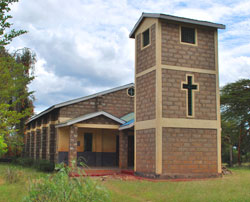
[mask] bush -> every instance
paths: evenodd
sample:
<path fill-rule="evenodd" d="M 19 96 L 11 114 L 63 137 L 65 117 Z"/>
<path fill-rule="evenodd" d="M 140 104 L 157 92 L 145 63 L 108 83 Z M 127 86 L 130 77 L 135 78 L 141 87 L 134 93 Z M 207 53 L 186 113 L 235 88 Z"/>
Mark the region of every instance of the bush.
<path fill-rule="evenodd" d="M 22 166 L 26 167 L 30 167 L 33 166 L 34 162 L 34 160 L 30 158 L 26 158 L 28 157 L 24 158 L 20 158 L 16 159 L 15 163 Z"/>
<path fill-rule="evenodd" d="M 54 163 L 51 162 L 47 160 L 34 160 L 30 158 L 24 157 L 26 158 L 19 158 L 12 162 L 15 164 L 22 165 L 20 166 L 27 167 L 33 167 L 37 169 L 38 170 L 45 172 L 53 172 L 55 168 L 55 167 Z"/>
<path fill-rule="evenodd" d="M 53 172 L 55 168 L 55 167 L 54 163 L 51 162 L 47 160 L 38 160 L 34 162 L 34 167 L 39 170 L 45 172 Z"/>
<path fill-rule="evenodd" d="M 56 201 L 65 202 L 76 202 L 80 201 L 87 202 L 101 202 L 110 201 L 110 196 L 107 190 L 89 178 L 85 178 L 81 176 L 76 178 L 69 177 L 72 170 L 68 167 L 64 167 L 63 164 L 60 164 L 58 172 L 54 175 L 49 175 L 31 184 L 30 189 L 28 196 L 24 198 L 23 202 L 30 202 L 34 201 L 38 202 L 41 201 L 52 202 Z M 80 174 L 80 171 L 77 172 Z"/>
<path fill-rule="evenodd" d="M 13 167 L 9 167 L 5 170 L 4 175 L 4 177 L 6 182 L 11 184 L 16 183 L 20 181 L 23 175 L 23 173 L 15 168 Z"/>

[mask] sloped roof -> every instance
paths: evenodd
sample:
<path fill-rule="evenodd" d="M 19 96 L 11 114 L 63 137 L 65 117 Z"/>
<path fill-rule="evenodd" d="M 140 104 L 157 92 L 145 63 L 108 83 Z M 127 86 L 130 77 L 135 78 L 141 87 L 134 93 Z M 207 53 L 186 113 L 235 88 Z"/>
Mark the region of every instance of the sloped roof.
<path fill-rule="evenodd" d="M 133 119 L 134 119 L 134 112 L 130 113 L 120 118 L 121 119 L 127 122 Z"/>
<path fill-rule="evenodd" d="M 134 119 L 131 119 L 131 120 L 127 122 L 120 126 L 119 130 L 124 130 L 125 129 L 132 128 L 134 125 Z"/>
<path fill-rule="evenodd" d="M 218 29 L 225 29 L 225 25 L 221 24 L 213 23 L 212 22 L 196 20 L 182 17 L 174 16 L 165 14 L 157 13 L 142 13 L 141 17 L 139 19 L 132 30 L 129 36 L 131 38 L 135 38 L 135 33 L 137 29 L 140 25 L 144 18 L 156 18 L 168 20 L 177 22 L 181 22 L 190 24 L 194 24 L 203 26 L 212 27 Z"/>
<path fill-rule="evenodd" d="M 126 123 L 124 123 L 124 124 L 120 126 L 119 130 L 123 130 L 125 129 L 132 128 L 134 125 L 134 112 L 130 113 L 122 117 L 121 118 L 121 119 L 126 121 Z"/>
<path fill-rule="evenodd" d="M 63 123 L 58 124 L 55 126 L 56 128 L 68 126 L 76 123 L 80 123 L 79 122 L 87 120 L 101 115 L 105 116 L 121 124 L 124 124 L 125 122 L 125 121 L 118 118 L 104 111 L 98 111 L 100 112 L 96 112 L 88 114 L 72 119 L 69 120 Z"/>
<path fill-rule="evenodd" d="M 134 83 L 130 83 L 130 84 L 125 85 L 114 88 L 107 90 L 94 94 L 71 100 L 54 105 L 45 110 L 38 114 L 30 118 L 26 123 L 26 124 L 40 117 L 57 108 L 58 108 L 73 104 L 90 99 L 107 94 L 114 92 L 134 86 Z"/>

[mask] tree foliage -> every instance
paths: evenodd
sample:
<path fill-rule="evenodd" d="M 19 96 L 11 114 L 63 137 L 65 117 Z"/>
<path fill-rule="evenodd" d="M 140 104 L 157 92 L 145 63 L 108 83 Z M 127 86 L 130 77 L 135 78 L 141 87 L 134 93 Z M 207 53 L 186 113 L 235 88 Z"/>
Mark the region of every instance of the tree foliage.
<path fill-rule="evenodd" d="M 7 14 L 10 10 L 10 5 L 15 2 L 18 2 L 18 0 L 0 0 L 0 69 L 0 135 L 3 140 L 8 143 L 8 147 L 9 146 L 14 143 L 16 145 L 21 143 L 19 135 L 23 132 L 24 123 L 27 118 L 32 112 L 33 107 L 32 102 L 32 92 L 29 92 L 27 86 L 34 78 L 31 73 L 33 66 L 35 62 L 35 56 L 29 49 L 25 48 L 16 52 L 12 54 L 7 51 L 6 46 L 15 38 L 27 32 L 23 30 L 19 30 L 11 29 L 12 24 L 7 21 L 13 16 Z M 2 151 L 0 147 L 0 154 L 5 152 L 6 149 Z"/>
<path fill-rule="evenodd" d="M 224 143 L 228 144 L 237 149 L 238 153 L 238 163 L 240 166 L 242 159 L 242 154 L 247 156 L 250 152 L 249 145 L 247 144 L 250 140 L 249 130 L 250 126 L 250 79 L 243 79 L 232 83 L 228 84 L 221 89 L 221 98 L 222 120 L 222 136 Z"/>

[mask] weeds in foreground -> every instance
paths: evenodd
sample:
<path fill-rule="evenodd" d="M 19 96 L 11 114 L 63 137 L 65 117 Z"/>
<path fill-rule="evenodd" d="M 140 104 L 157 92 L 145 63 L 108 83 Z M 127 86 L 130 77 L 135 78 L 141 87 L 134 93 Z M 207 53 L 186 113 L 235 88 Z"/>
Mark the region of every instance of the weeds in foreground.
<path fill-rule="evenodd" d="M 32 201 L 41 202 L 45 201 L 48 202 L 75 202 L 79 201 L 90 202 L 94 201 L 97 202 L 106 202 L 110 201 L 110 195 L 108 191 L 103 187 L 99 185 L 94 181 L 87 177 L 83 177 L 79 169 L 75 168 L 64 167 L 64 164 L 60 164 L 55 167 L 59 171 L 53 175 L 48 175 L 42 179 L 35 182 L 31 183 L 29 192 L 28 196 L 23 199 L 24 202 L 34 202 Z M 70 177 L 72 172 L 77 173 L 80 177 Z"/>
<path fill-rule="evenodd" d="M 17 168 L 13 167 L 7 167 L 4 171 L 3 175 L 5 180 L 5 182 L 9 183 L 10 184 L 16 183 L 22 180 L 23 176 L 23 172 L 18 170 Z"/>

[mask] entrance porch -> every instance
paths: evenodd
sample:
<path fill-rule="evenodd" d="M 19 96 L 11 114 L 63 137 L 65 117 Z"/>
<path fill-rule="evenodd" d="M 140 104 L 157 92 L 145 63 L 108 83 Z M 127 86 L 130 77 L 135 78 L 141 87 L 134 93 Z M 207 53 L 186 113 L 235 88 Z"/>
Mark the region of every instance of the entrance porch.
<path fill-rule="evenodd" d="M 121 123 L 116 120 L 110 120 L 110 117 L 106 117 L 102 115 L 86 121 L 78 118 L 80 120 L 74 122 L 71 120 L 67 122 L 68 124 L 64 123 L 57 126 L 58 142 L 57 146 L 58 160 L 59 163 L 63 162 L 69 165 L 74 161 L 76 161 L 79 166 L 81 161 L 85 166 L 86 164 L 86 169 L 99 170 L 103 167 L 103 170 L 122 169 L 133 169 L 134 163 L 134 136 L 133 129 L 129 128 L 130 129 L 120 130 Z"/>

